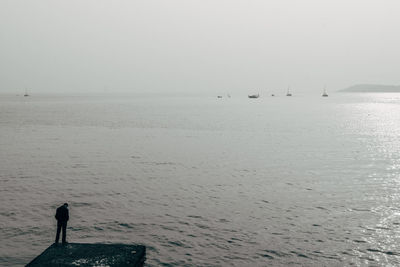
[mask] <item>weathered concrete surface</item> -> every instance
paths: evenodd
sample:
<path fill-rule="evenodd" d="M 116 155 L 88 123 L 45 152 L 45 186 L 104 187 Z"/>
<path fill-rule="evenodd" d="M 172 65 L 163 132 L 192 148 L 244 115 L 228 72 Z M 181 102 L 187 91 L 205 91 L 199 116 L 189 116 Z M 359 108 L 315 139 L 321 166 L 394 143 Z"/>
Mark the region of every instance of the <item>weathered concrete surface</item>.
<path fill-rule="evenodd" d="M 51 267 L 90 266 L 114 267 L 131 266 L 143 266 L 145 259 L 145 247 L 140 245 L 112 244 L 96 244 L 74 243 L 69 243 L 65 245 L 57 245 L 53 244 L 26 266 L 31 267 L 38 266 Z"/>

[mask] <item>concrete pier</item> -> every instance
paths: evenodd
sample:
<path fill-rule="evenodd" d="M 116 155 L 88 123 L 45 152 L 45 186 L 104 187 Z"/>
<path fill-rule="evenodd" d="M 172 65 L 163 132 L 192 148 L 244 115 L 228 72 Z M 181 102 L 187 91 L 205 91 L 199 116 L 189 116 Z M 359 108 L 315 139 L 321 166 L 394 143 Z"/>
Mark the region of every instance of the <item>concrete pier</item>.
<path fill-rule="evenodd" d="M 25 266 L 30 267 L 39 266 L 48 267 L 52 266 L 53 267 L 100 266 L 116 267 L 129 266 L 143 266 L 145 259 L 145 253 L 146 249 L 145 246 L 137 245 L 115 244 L 96 244 L 74 243 L 69 243 L 65 245 L 58 244 L 58 245 L 53 244 L 37 257 Z"/>

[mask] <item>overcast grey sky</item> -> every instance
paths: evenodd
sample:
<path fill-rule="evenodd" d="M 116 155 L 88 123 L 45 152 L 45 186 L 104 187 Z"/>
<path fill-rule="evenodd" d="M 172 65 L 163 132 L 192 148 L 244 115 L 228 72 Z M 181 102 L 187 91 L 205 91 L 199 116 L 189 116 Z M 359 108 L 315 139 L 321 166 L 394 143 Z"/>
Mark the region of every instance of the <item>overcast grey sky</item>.
<path fill-rule="evenodd" d="M 320 92 L 325 83 L 331 90 L 340 89 L 356 83 L 400 84 L 400 0 L 286 0 L 264 1 L 248 0 L 244 1 L 226 0 L 145 0 L 141 1 L 95 0 L 38 0 L 34 1 L 0 0 L 0 92 L 20 92 L 26 87 L 35 92 L 120 92 L 124 91 L 144 93 L 152 92 L 225 93 L 241 93 L 246 94 L 256 90 L 272 92 L 284 91 L 288 85 L 299 92 Z"/>

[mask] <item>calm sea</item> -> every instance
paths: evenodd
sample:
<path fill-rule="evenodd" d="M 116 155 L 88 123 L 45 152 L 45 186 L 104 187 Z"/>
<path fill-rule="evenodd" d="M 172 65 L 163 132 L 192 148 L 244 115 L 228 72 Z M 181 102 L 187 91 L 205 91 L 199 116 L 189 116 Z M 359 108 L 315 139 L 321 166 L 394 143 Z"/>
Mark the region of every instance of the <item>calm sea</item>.
<path fill-rule="evenodd" d="M 147 266 L 284 266 L 293 265 L 316 266 L 398 266 L 400 260 L 400 94 L 336 94 L 332 93 L 327 99 L 319 96 L 267 97 L 248 99 L 246 95 L 219 99 L 212 97 L 182 97 L 30 96 L 0 96 L 0 266 L 17 266 L 26 264 L 51 244 L 55 235 L 55 208 L 65 202 L 70 203 L 69 242 L 137 243 L 147 245 Z"/>

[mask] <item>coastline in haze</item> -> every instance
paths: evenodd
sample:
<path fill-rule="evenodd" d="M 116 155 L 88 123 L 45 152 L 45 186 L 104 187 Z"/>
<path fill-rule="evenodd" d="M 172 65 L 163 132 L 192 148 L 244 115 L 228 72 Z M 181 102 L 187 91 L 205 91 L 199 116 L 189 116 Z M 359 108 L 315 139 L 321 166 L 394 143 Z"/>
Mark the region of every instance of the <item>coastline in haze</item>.
<path fill-rule="evenodd" d="M 358 84 L 349 87 L 339 91 L 344 92 L 360 92 L 358 93 L 367 92 L 375 92 L 380 93 L 385 92 L 389 92 L 393 93 L 398 92 L 400 93 L 400 85 L 390 85 L 372 84 Z"/>

